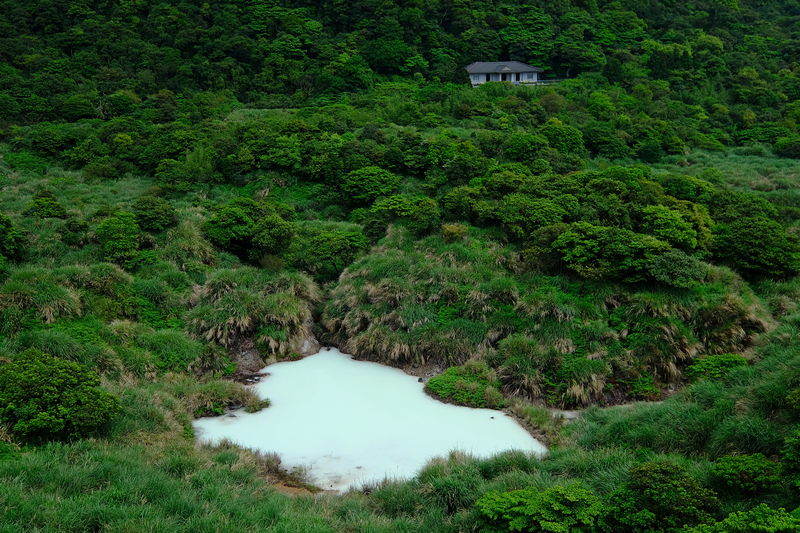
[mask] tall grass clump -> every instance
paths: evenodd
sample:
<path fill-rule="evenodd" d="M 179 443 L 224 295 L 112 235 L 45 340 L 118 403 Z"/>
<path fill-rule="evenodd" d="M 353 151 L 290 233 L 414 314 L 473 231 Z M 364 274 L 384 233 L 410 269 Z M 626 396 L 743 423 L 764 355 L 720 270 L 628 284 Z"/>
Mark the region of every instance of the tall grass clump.
<path fill-rule="evenodd" d="M 310 322 L 313 307 L 320 301 L 320 291 L 311 279 L 301 274 L 288 274 L 274 275 L 246 267 L 238 269 L 223 269 L 215 272 L 195 293 L 191 301 L 195 306 L 187 312 L 185 318 L 191 332 L 194 336 L 218 343 L 227 348 L 247 338 L 254 339 L 270 353 L 288 353 L 310 333 Z"/>
<path fill-rule="evenodd" d="M 743 280 L 726 268 L 712 268 L 704 282 L 687 288 L 625 286 L 598 281 L 579 283 L 566 278 L 523 272 L 511 247 L 504 247 L 488 239 L 479 240 L 480 229 L 470 228 L 460 240 L 445 239 L 437 234 L 414 241 L 406 230 L 394 226 L 377 247 L 344 271 L 321 310 L 321 337 L 360 358 L 397 365 L 429 363 L 447 367 L 483 357 L 500 378 L 503 394 L 561 406 L 579 406 L 636 399 L 656 399 L 662 391 L 680 384 L 686 368 L 704 354 L 735 353 L 750 349 L 758 336 L 773 327 L 769 314 Z"/>
<path fill-rule="evenodd" d="M 8 278 L 0 287 L 0 311 L 17 309 L 23 312 L 29 311 L 41 321 L 47 324 L 51 324 L 60 319 L 80 316 L 83 312 L 82 303 L 79 295 L 74 289 L 60 285 L 49 271 L 42 268 L 13 270 Z"/>
<path fill-rule="evenodd" d="M 640 449 L 648 448 L 660 452 L 678 452 L 690 455 L 706 455 L 712 458 L 730 454 L 763 453 L 773 455 L 779 454 L 782 443 L 795 420 L 788 398 L 800 384 L 797 375 L 800 360 L 794 343 L 782 346 L 770 339 L 779 339 L 786 333 L 785 325 L 768 334 L 765 344 L 756 351 L 756 357 L 761 359 L 752 366 L 737 366 L 718 375 L 710 374 L 659 405 L 642 405 L 605 410 L 594 409 L 587 411 L 582 419 L 570 427 L 570 432 L 582 446 L 589 448 L 624 445 Z"/>
<path fill-rule="evenodd" d="M 204 349 L 203 345 L 199 341 L 189 338 L 184 332 L 171 329 L 149 331 L 137 337 L 136 344 L 150 353 L 152 362 L 159 371 L 166 371 L 173 370 L 186 371 L 191 363 L 201 356 Z"/>

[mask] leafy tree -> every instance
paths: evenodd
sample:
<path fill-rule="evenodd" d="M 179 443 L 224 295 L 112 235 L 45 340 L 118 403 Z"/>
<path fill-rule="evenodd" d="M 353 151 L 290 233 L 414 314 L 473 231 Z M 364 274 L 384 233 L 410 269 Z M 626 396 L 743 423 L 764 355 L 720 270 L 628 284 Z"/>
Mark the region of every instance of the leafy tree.
<path fill-rule="evenodd" d="M 532 6 L 526 6 L 526 12 L 522 13 L 517 17 L 513 16 L 509 17 L 508 25 L 499 32 L 504 44 L 509 48 L 512 58 L 531 62 L 536 65 L 543 65 L 549 58 L 553 46 L 554 30 L 553 18 L 540 8 Z"/>
<path fill-rule="evenodd" d="M 697 232 L 693 229 L 692 224 L 684 219 L 680 213 L 667 207 L 659 205 L 652 205 L 644 208 L 642 212 L 644 218 L 643 231 L 652 235 L 661 240 L 669 243 L 676 248 L 691 249 L 697 247 Z"/>
<path fill-rule="evenodd" d="M 552 118 L 541 128 L 540 133 L 547 139 L 549 146 L 562 153 L 568 154 L 583 155 L 585 148 L 581 131 L 572 126 L 562 124 L 558 119 Z"/>
<path fill-rule="evenodd" d="M 595 531 L 595 525 L 604 508 L 596 496 L 576 483 L 565 486 L 555 486 L 543 491 L 533 488 L 522 489 L 503 493 L 495 491 L 486 492 L 475 504 L 484 521 L 495 531 L 521 531 L 535 533 L 565 533 L 569 532 L 590 533 Z"/>
<path fill-rule="evenodd" d="M 279 205 L 272 205 L 241 196 L 218 208 L 213 218 L 204 225 L 205 232 L 213 243 L 241 257 L 256 261 L 265 255 L 276 255 L 281 253 L 287 248 L 296 228 L 294 222 L 288 219 L 294 218 L 294 211 Z"/>
<path fill-rule="evenodd" d="M 119 410 L 119 403 L 116 397 L 98 388 L 100 380 L 96 374 L 80 364 L 52 357 L 34 349 L 30 349 L 15 357 L 10 363 L 0 366 L 0 419 L 18 436 L 27 441 L 65 440 L 91 436 L 102 430 L 116 415 Z"/>
<path fill-rule="evenodd" d="M 369 246 L 368 238 L 353 224 L 331 224 L 320 228 L 305 226 L 298 227 L 298 236 L 292 244 L 292 257 L 294 265 L 307 271 L 321 281 L 326 281 L 334 279 L 364 250 Z"/>
<path fill-rule="evenodd" d="M 578 222 L 573 224 L 556 238 L 552 245 L 553 250 L 560 252 L 567 267 L 586 279 L 612 278 L 627 282 L 642 281 L 650 277 L 650 265 L 653 259 L 671 248 L 668 244 L 653 237 L 618 228 L 602 226 L 594 226 L 585 222 Z"/>
<path fill-rule="evenodd" d="M 592 26 L 593 22 L 590 17 L 589 13 L 574 9 L 564 17 L 561 17 L 560 23 L 569 25 L 559 34 L 554 43 L 554 59 L 560 67 L 566 67 L 565 75 L 569 77 L 572 69 L 576 67 L 581 71 L 597 71 L 601 70 L 605 61 L 602 50 L 597 44 L 591 40 Z"/>
<path fill-rule="evenodd" d="M 606 510 L 601 521 L 602 529 L 611 533 L 667 533 L 681 531 L 684 525 L 690 527 L 713 522 L 713 516 L 719 508 L 719 502 L 714 492 L 704 488 L 682 468 L 674 464 L 663 462 L 654 462 L 637 465 L 631 468 L 629 481 L 611 494 Z"/>
<path fill-rule="evenodd" d="M 536 158 L 538 151 L 542 148 L 549 146 L 547 138 L 543 135 L 536 135 L 524 132 L 517 132 L 512 135 L 507 142 L 506 153 L 510 158 L 516 161 L 531 161 Z"/>
<path fill-rule="evenodd" d="M 349 200 L 353 203 L 359 205 L 368 205 L 375 201 L 378 197 L 389 195 L 395 191 L 400 182 L 400 178 L 396 175 L 384 169 L 374 166 L 369 166 L 352 171 L 343 177 L 342 190 L 346 193 Z"/>
<path fill-rule="evenodd" d="M 559 205 L 549 199 L 535 198 L 521 194 L 511 194 L 503 197 L 497 207 L 496 215 L 504 228 L 512 239 L 519 240 L 523 239 L 533 231 L 539 228 L 552 225 L 561 222 L 562 218 L 566 215 L 566 211 Z"/>
<path fill-rule="evenodd" d="M 797 244 L 791 241 L 782 226 L 773 220 L 761 217 L 746 217 L 715 228 L 714 253 L 721 260 L 727 263 L 747 276 L 754 277 L 764 276 L 778 278 L 794 275 L 800 271 L 800 250 Z"/>
<path fill-rule="evenodd" d="M 253 233 L 251 239 L 252 245 L 256 248 L 251 253 L 251 257 L 255 254 L 279 254 L 286 248 L 295 232 L 295 223 L 285 220 L 275 211 L 271 211 L 261 216 L 254 225 L 252 229 Z"/>
<path fill-rule="evenodd" d="M 434 199 L 423 197 L 412 201 L 410 212 L 407 219 L 407 228 L 417 235 L 424 235 L 435 231 L 440 227 L 441 221 L 440 209 Z"/>
<path fill-rule="evenodd" d="M 218 208 L 212 218 L 204 224 L 204 230 L 212 242 L 224 249 L 239 253 L 245 252 L 249 246 L 253 231 L 253 227 L 258 216 L 258 207 L 255 201 L 245 198 L 238 198 Z"/>

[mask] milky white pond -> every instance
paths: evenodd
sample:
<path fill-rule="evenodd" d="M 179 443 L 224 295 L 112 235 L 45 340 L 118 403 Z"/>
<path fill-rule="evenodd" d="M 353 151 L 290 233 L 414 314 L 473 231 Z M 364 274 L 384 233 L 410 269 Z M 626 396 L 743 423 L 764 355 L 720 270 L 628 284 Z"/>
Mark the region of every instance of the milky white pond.
<path fill-rule="evenodd" d="M 261 398 L 270 398 L 271 406 L 261 412 L 250 414 L 238 410 L 233 417 L 227 415 L 194 421 L 198 439 L 215 442 L 225 438 L 246 447 L 280 454 L 284 468 L 308 467 L 312 483 L 329 490 L 342 490 L 366 481 L 390 477 L 405 478 L 414 476 L 429 459 L 458 449 L 479 456 L 487 456 L 510 449 L 543 454 L 547 450 L 511 418 L 498 411 L 452 406 L 432 399 L 423 392 L 423 383 L 399 370 L 374 363 L 353 360 L 332 347 L 299 361 L 275 364 L 261 371 L 271 374 L 255 386 Z"/>

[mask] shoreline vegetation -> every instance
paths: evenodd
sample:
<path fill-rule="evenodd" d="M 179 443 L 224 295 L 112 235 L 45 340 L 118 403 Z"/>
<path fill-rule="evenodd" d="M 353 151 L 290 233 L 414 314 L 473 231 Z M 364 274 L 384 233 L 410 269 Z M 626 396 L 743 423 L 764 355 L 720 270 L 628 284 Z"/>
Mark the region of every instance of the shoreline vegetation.
<path fill-rule="evenodd" d="M 0 0 L 0 510 L 0 531 L 83 531 L 384 533 L 567 530 L 591 533 L 735 533 L 800 531 L 800 74 L 797 3 L 790 0 L 489 2 L 323 2 L 270 0 L 83 2 Z M 503 409 L 539 431 L 551 450 L 541 459 L 512 451 L 481 459 L 455 452 L 432 460 L 411 480 L 385 480 L 342 495 L 308 495 L 304 472 L 281 469 L 280 458 L 227 444 L 197 445 L 191 421 L 235 409 L 270 408 L 246 386 L 267 363 L 297 359 L 314 348 L 311 337 L 361 359 L 403 368 L 422 377 L 430 394 L 454 403 Z M 471 87 L 464 67 L 474 61 L 527 62 L 558 83 L 529 87 L 500 82 Z M 554 419 L 549 410 L 582 410 L 576 421 Z M 291 497 L 275 489 L 286 484 L 303 493 Z"/>

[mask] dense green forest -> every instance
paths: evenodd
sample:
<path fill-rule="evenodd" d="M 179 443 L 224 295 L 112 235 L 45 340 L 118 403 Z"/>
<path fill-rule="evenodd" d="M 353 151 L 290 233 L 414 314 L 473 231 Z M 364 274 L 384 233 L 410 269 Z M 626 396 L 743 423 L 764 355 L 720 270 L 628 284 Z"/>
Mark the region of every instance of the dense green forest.
<path fill-rule="evenodd" d="M 556 2 L 268 0 L 201 2 L 0 0 L 0 531 L 160 531 L 413 532 L 528 531 L 733 533 L 800 531 L 800 3 L 793 1 L 560 0 Z M 252 412 L 269 406 L 240 382 L 266 363 L 295 358 L 310 334 L 361 359 L 441 370 L 427 385 L 428 393 L 464 405 L 506 409 L 524 421 L 551 446 L 542 459 L 511 451 L 488 459 L 459 455 L 434 459 L 412 480 L 375 483 L 344 495 L 312 494 L 302 472 L 281 469 L 280 458 L 229 445 L 196 445 L 191 420 L 241 405 Z M 468 84 L 466 64 L 513 59 L 542 68 L 548 85 Z M 586 408 L 574 423 L 552 417 L 551 408 Z M 308 493 L 289 497 L 287 485 Z"/>

